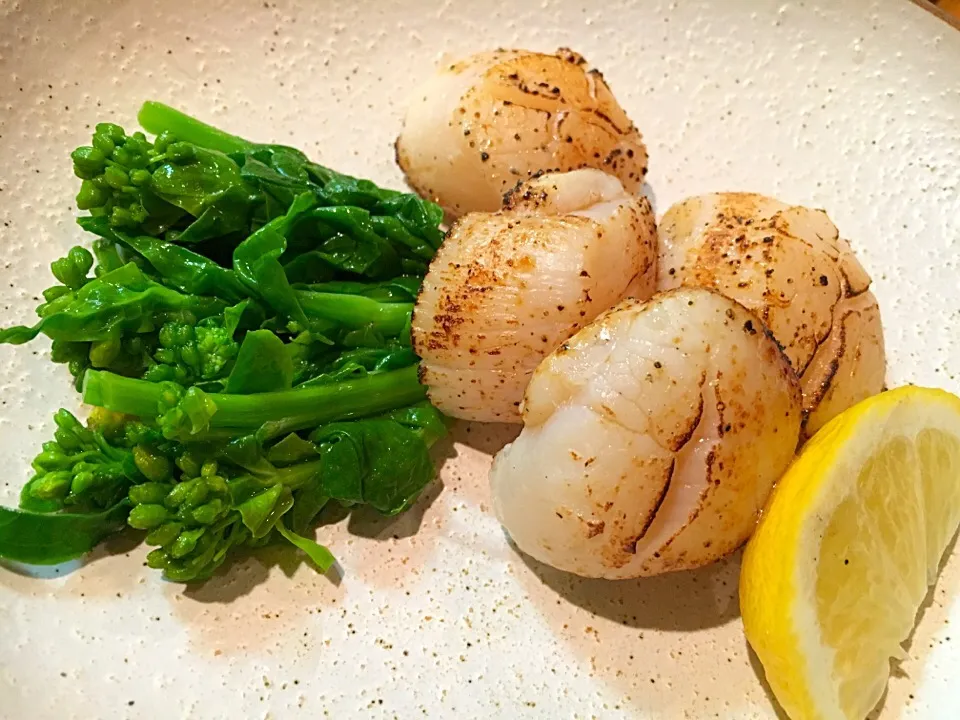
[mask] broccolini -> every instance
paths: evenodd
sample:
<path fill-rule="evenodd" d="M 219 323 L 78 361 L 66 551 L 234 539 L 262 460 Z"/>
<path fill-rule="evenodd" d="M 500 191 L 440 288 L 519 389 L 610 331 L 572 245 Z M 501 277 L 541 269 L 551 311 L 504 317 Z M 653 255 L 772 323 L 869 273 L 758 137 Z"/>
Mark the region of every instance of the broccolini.
<path fill-rule="evenodd" d="M 50 265 L 56 284 L 45 291 L 35 325 L 0 329 L 0 343 L 23 344 L 42 334 L 53 340 L 51 359 L 66 365 L 93 411 L 86 426 L 66 410 L 57 411 L 54 435 L 33 462 L 35 474 L 23 488 L 19 509 L 0 508 L 0 557 L 31 563 L 56 563 L 82 555 L 109 534 L 127 527 L 146 532 L 147 563 L 178 583 L 205 579 L 238 552 L 277 540 L 293 544 L 324 571 L 335 561 L 329 551 L 311 539 L 317 515 L 328 503 L 366 504 L 387 515 L 407 509 L 434 474 L 428 448 L 447 432 L 444 417 L 425 401 L 410 340 L 410 315 L 423 275 L 442 239 L 442 211 L 433 203 L 329 170 L 292 147 L 249 142 L 159 103 L 145 103 L 139 121 L 155 138 L 107 122 L 96 125 L 90 144 L 72 152 L 73 168 L 81 183 L 77 198 L 80 228 L 93 236 L 92 250 L 79 245 Z"/>

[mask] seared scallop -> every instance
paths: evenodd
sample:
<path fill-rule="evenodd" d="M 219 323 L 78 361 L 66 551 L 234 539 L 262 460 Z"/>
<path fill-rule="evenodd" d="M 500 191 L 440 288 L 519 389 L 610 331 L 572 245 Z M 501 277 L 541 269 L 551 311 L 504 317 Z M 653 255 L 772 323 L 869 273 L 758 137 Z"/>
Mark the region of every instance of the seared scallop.
<path fill-rule="evenodd" d="M 660 225 L 659 290 L 691 285 L 712 288 L 732 298 L 757 313 L 783 347 L 800 379 L 804 397 L 805 433 L 809 436 L 846 408 L 882 390 L 885 377 L 885 351 L 878 303 L 870 289 L 871 279 L 824 211 L 789 205 L 769 197 L 747 193 L 716 193 L 691 198 L 669 208 Z"/>
<path fill-rule="evenodd" d="M 647 303 L 627 299 L 565 342 L 538 366 L 526 391 L 521 435 L 496 456 L 490 475 L 495 512 L 517 547 L 537 560 L 582 576 L 621 579 L 697 567 L 727 556 L 748 538 L 772 487 L 793 458 L 800 430 L 801 402 L 797 379 L 784 355 L 753 313 L 723 295 L 702 289 L 682 289 L 657 295 Z"/>
<path fill-rule="evenodd" d="M 519 181 L 543 172 L 593 167 L 613 173 L 630 193 L 638 193 L 647 170 L 647 154 L 641 136 L 614 97 L 599 70 L 590 69 L 582 57 L 566 48 L 552 55 L 520 50 L 486 51 L 446 65 L 415 94 L 396 145 L 397 160 L 414 190 L 441 205 L 452 218 L 471 211 L 497 211 L 503 195 Z"/>
<path fill-rule="evenodd" d="M 627 193 L 617 178 L 593 169 L 542 176 L 520 184 L 507 196 L 503 209 L 495 213 L 472 213 L 455 222 L 431 264 L 415 307 L 412 325 L 413 346 L 421 358 L 421 378 L 434 405 L 452 417 L 483 421 L 520 422 L 519 408 L 529 377 L 542 358 L 599 314 L 627 296 L 648 298 L 656 282 L 656 229 L 649 201 Z"/>

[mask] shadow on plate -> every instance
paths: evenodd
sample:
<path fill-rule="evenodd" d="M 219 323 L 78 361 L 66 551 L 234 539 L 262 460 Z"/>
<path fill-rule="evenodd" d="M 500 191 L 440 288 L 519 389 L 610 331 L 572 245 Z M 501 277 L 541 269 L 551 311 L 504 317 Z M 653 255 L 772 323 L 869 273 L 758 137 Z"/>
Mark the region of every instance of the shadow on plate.
<path fill-rule="evenodd" d="M 110 536 L 82 558 L 54 565 L 29 565 L 6 560 L 0 559 L 0 567 L 24 578 L 47 580 L 66 577 L 84 568 L 95 564 L 105 559 L 120 555 L 126 555 L 138 548 L 142 542 L 144 533 L 130 531 L 120 533 Z"/>
<path fill-rule="evenodd" d="M 443 492 L 444 486 L 438 474 L 442 465 L 456 455 L 452 438 L 448 436 L 434 447 L 432 454 L 437 468 L 437 477 L 424 488 L 417 500 L 408 510 L 393 516 L 385 516 L 366 506 L 350 508 L 335 502 L 328 504 L 320 513 L 317 523 L 318 529 L 346 522 L 346 529 L 349 534 L 365 539 L 382 541 L 409 537 L 417 534 L 423 521 L 424 515 Z M 250 593 L 268 578 L 274 568 L 278 568 L 288 579 L 292 578 L 299 567 L 310 562 L 306 556 L 285 543 L 279 543 L 252 550 L 248 555 L 238 554 L 235 559 L 218 569 L 210 579 L 186 586 L 183 595 L 192 600 L 205 603 L 228 603 Z M 344 576 L 343 568 L 337 563 L 324 576 L 338 588 Z"/>
<path fill-rule="evenodd" d="M 220 567 L 209 579 L 197 583 L 183 584 L 183 597 L 202 603 L 228 604 L 251 593 L 255 588 L 267 580 L 274 568 L 278 568 L 288 580 L 293 578 L 300 565 L 310 564 L 306 556 L 285 545 L 277 544 L 251 550 L 247 555 L 238 555 L 235 560 Z M 339 586 L 343 576 L 343 571 L 339 564 L 335 564 L 324 576 L 335 586 Z"/>
<path fill-rule="evenodd" d="M 563 598 L 593 614 L 632 628 L 653 629 L 670 632 L 695 630 L 725 625 L 739 617 L 737 582 L 739 567 L 739 553 L 715 564 L 695 570 L 672 573 L 646 578 L 616 581 L 586 578 L 557 570 L 521 553 L 511 541 L 511 546 L 530 570 L 547 586 Z"/>
<path fill-rule="evenodd" d="M 349 514 L 347 529 L 350 534 L 362 538 L 376 540 L 400 539 L 416 535 L 420 529 L 425 513 L 439 497 L 444 489 L 444 484 L 438 476 L 422 492 L 416 503 L 406 511 L 392 516 L 384 516 L 366 505 L 354 509 Z"/>
<path fill-rule="evenodd" d="M 461 444 L 490 456 L 494 455 L 506 445 L 514 440 L 519 434 L 522 427 L 518 424 L 492 423 L 480 423 L 461 421 L 456 421 L 448 437 L 449 442 Z"/>

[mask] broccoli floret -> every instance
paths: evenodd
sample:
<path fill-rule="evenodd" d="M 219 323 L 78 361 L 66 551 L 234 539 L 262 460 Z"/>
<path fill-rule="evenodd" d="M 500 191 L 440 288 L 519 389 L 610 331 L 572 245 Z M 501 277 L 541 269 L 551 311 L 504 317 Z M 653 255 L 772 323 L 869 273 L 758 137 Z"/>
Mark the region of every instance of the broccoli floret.
<path fill-rule="evenodd" d="M 110 534 L 130 526 L 148 531 L 149 564 L 179 582 L 208 577 L 237 546 L 248 548 L 283 538 L 309 556 L 324 571 L 334 558 L 308 537 L 315 518 L 328 501 L 368 505 L 388 515 L 404 510 L 434 476 L 428 448 L 446 429 L 440 414 L 425 402 L 410 338 L 411 311 L 421 279 L 442 238 L 439 206 L 321 167 L 295 148 L 249 142 L 158 103 L 145 103 L 138 119 L 155 140 L 112 124 L 97 124 L 90 145 L 73 152 L 74 171 L 83 180 L 76 204 L 91 215 L 78 224 L 96 237 L 91 251 L 77 246 L 51 265 L 57 284 L 45 291 L 35 325 L 0 328 L 0 344 L 23 344 L 43 333 L 53 341 L 52 359 L 68 366 L 88 403 L 97 406 L 86 426 L 64 409 L 56 415 L 56 434 L 34 461 L 35 474 L 22 492 L 21 509 L 0 508 L 0 557 L 31 563 L 56 563 L 82 556 Z"/>
<path fill-rule="evenodd" d="M 75 174 L 83 180 L 76 201 L 79 209 L 88 210 L 93 217 L 107 217 L 110 227 L 123 231 L 194 242 L 249 228 L 249 216 L 259 199 L 241 176 L 239 166 L 223 153 L 179 140 L 169 132 L 161 132 L 152 144 L 141 131 L 128 136 L 120 126 L 110 123 L 101 123 L 96 126 L 91 145 L 78 148 L 71 154 Z M 189 234 L 183 234 L 194 221 L 200 221 Z"/>
<path fill-rule="evenodd" d="M 147 335 L 134 335 L 93 342 L 58 339 L 53 341 L 51 357 L 54 362 L 66 364 L 79 391 L 83 373 L 89 367 L 105 369 L 124 375 L 140 375 L 144 368 L 145 351 L 156 341 Z M 84 247 L 74 246 L 65 256 L 52 262 L 50 266 L 52 273 L 61 284 L 52 286 L 43 291 L 45 302 L 37 309 L 41 314 L 56 300 L 61 306 L 69 297 L 92 281 L 124 264 L 111 243 L 101 241 L 93 245 L 98 262 L 94 268 L 94 255 Z M 90 269 L 94 269 L 94 277 L 89 277 Z"/>
<path fill-rule="evenodd" d="M 156 364 L 146 370 L 144 379 L 154 382 L 173 381 L 182 385 L 191 385 L 201 382 L 221 379 L 227 376 L 239 351 L 239 343 L 234 339 L 232 330 L 225 327 L 223 315 L 204 319 L 194 323 L 183 321 L 169 322 L 162 326 L 158 334 L 158 346 L 152 356 Z"/>
<path fill-rule="evenodd" d="M 146 369 L 153 366 L 152 352 L 157 343 L 157 332 L 137 335 L 123 336 L 119 339 L 91 342 L 53 340 L 51 347 L 51 361 L 65 364 L 73 377 L 76 389 L 80 391 L 84 372 L 90 368 L 102 369 L 128 377 L 140 377 Z"/>
<path fill-rule="evenodd" d="M 47 295 L 52 293 L 56 296 L 63 293 L 67 290 L 77 290 L 89 281 L 87 274 L 93 266 L 94 259 L 89 250 L 80 246 L 74 246 L 67 255 L 51 263 L 51 270 L 56 279 L 62 283 L 66 290 L 62 290 L 57 286 L 47 289 L 44 293 L 45 299 L 50 300 L 55 299 Z"/>
<path fill-rule="evenodd" d="M 157 138 L 157 143 L 150 143 L 141 131 L 128 136 L 120 126 L 110 123 L 101 123 L 96 126 L 91 146 L 77 148 L 71 155 L 75 174 L 83 180 L 76 201 L 79 209 L 90 211 L 91 215 L 108 217 L 112 227 L 129 230 L 139 229 L 150 234 L 161 233 L 186 214 L 183 210 L 157 196 L 151 189 L 151 169 L 168 150 L 177 159 L 182 150 L 169 147 L 176 144 L 170 137 Z"/>
<path fill-rule="evenodd" d="M 318 460 L 272 471 L 263 477 L 255 477 L 247 472 L 220 465 L 214 460 L 207 460 L 197 468 L 185 463 L 182 479 L 178 483 L 148 482 L 130 488 L 129 499 L 134 504 L 127 521 L 132 527 L 148 531 L 146 543 L 157 547 L 147 557 L 148 566 L 162 570 L 168 579 L 183 582 L 206 578 L 223 563 L 231 549 L 237 546 L 259 547 L 272 541 L 281 515 L 293 505 L 292 490 L 315 478 L 322 462 Z"/>
<path fill-rule="evenodd" d="M 168 579 L 185 582 L 208 577 L 236 546 L 254 547 L 282 538 L 304 551 L 325 572 L 335 560 L 328 550 L 300 534 L 307 533 L 315 517 L 331 498 L 349 505 L 364 502 L 389 515 L 400 512 L 411 504 L 435 472 L 427 449 L 447 431 L 442 415 L 425 401 L 369 419 L 328 424 L 312 432 L 308 440 L 294 433 L 267 449 L 255 436 L 235 438 L 217 453 L 225 461 L 182 459 L 183 477 L 179 483 L 149 482 L 130 488 L 129 498 L 133 506 L 127 522 L 133 527 L 149 531 L 145 542 L 158 547 L 147 556 L 149 566 L 163 570 Z"/>
<path fill-rule="evenodd" d="M 243 533 L 244 527 L 235 528 L 243 538 L 225 531 L 234 523 L 224 521 L 232 510 L 226 479 L 217 474 L 217 463 L 209 460 L 199 468 L 191 468 L 188 462 L 180 482 L 147 482 L 130 487 L 128 496 L 133 506 L 127 520 L 131 527 L 148 531 L 146 543 L 157 547 L 148 557 L 148 565 L 163 570 L 168 578 L 177 581 L 187 581 L 206 577 L 223 562 L 227 550 L 237 541 L 246 541 L 250 535 Z"/>
<path fill-rule="evenodd" d="M 53 418 L 57 427 L 53 440 L 43 444 L 42 451 L 32 462 L 36 475 L 22 488 L 20 504 L 22 509 L 38 512 L 55 512 L 63 510 L 74 512 L 94 512 L 110 508 L 123 498 L 132 483 L 142 482 L 145 478 L 160 479 L 169 477 L 171 467 L 168 455 L 174 452 L 174 444 L 165 441 L 159 433 L 150 431 L 138 421 L 100 409 L 95 410 L 86 427 L 66 409 L 60 409 Z"/>

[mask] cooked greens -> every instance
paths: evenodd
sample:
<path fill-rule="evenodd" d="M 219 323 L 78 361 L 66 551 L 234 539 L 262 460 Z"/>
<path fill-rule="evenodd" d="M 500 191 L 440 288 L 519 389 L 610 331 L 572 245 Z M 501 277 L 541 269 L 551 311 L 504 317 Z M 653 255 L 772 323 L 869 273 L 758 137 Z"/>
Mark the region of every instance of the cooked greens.
<path fill-rule="evenodd" d="M 442 238 L 440 208 L 413 195 L 387 190 L 318 165 L 294 148 L 248 142 L 159 103 L 147 102 L 139 112 L 140 123 L 154 138 L 107 123 L 97 125 L 90 145 L 72 152 L 74 172 L 82 180 L 77 200 L 80 227 L 93 236 L 92 251 L 78 246 L 50 266 L 58 283 L 45 291 L 37 324 L 0 329 L 1 343 L 22 344 L 44 334 L 53 340 L 52 359 L 67 365 L 85 402 L 95 407 L 86 426 L 64 409 L 55 414 L 56 433 L 32 463 L 35 473 L 22 490 L 19 509 L 0 508 L 0 557 L 31 563 L 55 563 L 78 557 L 124 526 L 146 532 L 149 564 L 177 582 L 205 579 L 237 549 L 285 539 L 325 571 L 334 561 L 330 552 L 310 539 L 317 516 L 327 503 L 366 504 L 387 515 L 406 509 L 435 474 L 428 448 L 447 431 L 444 417 L 426 401 L 410 340 L 410 315 L 422 277 Z"/>

